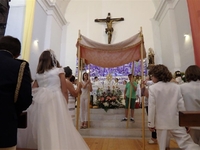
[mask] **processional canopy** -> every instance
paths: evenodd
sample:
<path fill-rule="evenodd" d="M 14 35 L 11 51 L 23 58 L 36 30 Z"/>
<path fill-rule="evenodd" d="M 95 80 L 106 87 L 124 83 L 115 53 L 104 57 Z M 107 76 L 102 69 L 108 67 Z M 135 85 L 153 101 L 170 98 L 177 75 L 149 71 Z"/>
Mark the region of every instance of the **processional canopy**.
<path fill-rule="evenodd" d="M 143 36 L 139 33 L 135 35 L 124 41 L 114 44 L 103 44 L 93 41 L 82 35 L 81 34 L 77 44 L 78 45 L 80 49 L 80 58 L 85 60 L 86 65 L 87 64 L 91 64 L 102 67 L 107 68 L 111 68 L 121 66 L 125 64 L 127 64 L 134 61 L 138 61 L 142 58 L 146 58 L 146 53 L 144 47 L 142 48 L 144 49 L 141 48 L 143 45 Z M 143 54 L 143 56 L 140 55 Z M 142 53 L 140 52 L 143 51 Z"/>

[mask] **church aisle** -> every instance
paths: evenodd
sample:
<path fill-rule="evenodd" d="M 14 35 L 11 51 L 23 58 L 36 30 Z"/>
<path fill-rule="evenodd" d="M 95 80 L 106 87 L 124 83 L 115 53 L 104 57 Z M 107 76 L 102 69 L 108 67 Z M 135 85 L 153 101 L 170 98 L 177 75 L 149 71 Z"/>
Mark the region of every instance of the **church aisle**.
<path fill-rule="evenodd" d="M 120 138 L 84 138 L 90 149 L 91 150 L 142 150 L 142 145 L 143 147 L 142 140 L 143 139 L 138 139 Z M 147 140 L 146 142 L 145 149 L 148 150 L 159 150 L 158 145 L 156 144 L 148 144 Z M 170 145 L 171 149 L 169 150 L 179 150 L 177 145 L 175 141 L 173 140 L 171 140 Z"/>
<path fill-rule="evenodd" d="M 120 138 L 93 138 L 89 137 L 87 138 L 85 137 L 84 139 L 88 145 L 90 149 L 91 150 L 142 150 L 142 139 L 138 139 Z M 159 150 L 158 145 L 156 144 L 148 144 L 146 140 L 145 150 Z M 177 145 L 175 141 L 173 140 L 171 140 L 170 145 L 171 149 L 169 150 L 179 150 Z M 34 150 L 32 149 L 27 149 L 17 148 L 17 150 Z"/>

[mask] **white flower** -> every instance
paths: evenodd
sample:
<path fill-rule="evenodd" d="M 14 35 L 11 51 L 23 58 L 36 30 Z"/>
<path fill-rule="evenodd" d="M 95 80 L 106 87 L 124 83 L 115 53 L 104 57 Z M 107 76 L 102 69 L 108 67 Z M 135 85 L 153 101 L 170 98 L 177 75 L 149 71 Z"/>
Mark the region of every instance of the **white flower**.
<path fill-rule="evenodd" d="M 115 106 L 116 104 L 113 102 L 111 102 L 111 105 Z"/>
<path fill-rule="evenodd" d="M 107 107 L 109 106 L 108 102 L 104 102 L 103 104 L 106 108 Z"/>

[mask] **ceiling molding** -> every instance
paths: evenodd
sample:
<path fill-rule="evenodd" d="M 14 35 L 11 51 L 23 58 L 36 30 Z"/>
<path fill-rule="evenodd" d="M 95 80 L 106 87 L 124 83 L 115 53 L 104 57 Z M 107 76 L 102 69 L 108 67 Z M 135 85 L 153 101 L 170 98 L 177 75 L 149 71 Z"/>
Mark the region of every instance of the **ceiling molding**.
<path fill-rule="evenodd" d="M 52 15 L 55 19 L 56 20 L 59 22 L 61 26 L 66 25 L 67 23 L 66 19 L 65 19 L 64 15 L 60 10 L 56 3 L 54 2 L 56 1 L 48 0 L 37 0 L 37 1 L 45 11 L 48 15 Z"/>
<path fill-rule="evenodd" d="M 167 12 L 169 10 L 174 9 L 177 4 L 179 1 L 180 0 L 164 0 L 162 1 L 161 1 L 155 14 L 153 18 L 157 21 L 159 21 L 160 22 Z"/>

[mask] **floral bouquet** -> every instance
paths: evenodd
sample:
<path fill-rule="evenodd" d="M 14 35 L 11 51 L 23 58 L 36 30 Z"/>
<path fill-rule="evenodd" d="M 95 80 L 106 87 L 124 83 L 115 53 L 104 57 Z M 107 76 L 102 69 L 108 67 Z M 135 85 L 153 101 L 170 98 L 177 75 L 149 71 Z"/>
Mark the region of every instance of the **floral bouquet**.
<path fill-rule="evenodd" d="M 113 88 L 112 90 L 110 89 L 105 90 L 101 88 L 100 87 L 97 91 L 97 100 L 96 105 L 100 108 L 102 108 L 107 112 L 108 109 L 114 109 L 118 108 L 123 107 L 123 104 L 121 103 L 122 99 L 121 94 L 122 96 L 122 93 L 120 89 L 118 88 Z"/>

